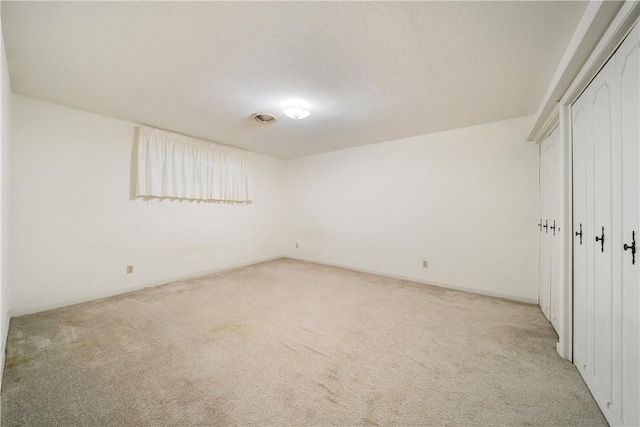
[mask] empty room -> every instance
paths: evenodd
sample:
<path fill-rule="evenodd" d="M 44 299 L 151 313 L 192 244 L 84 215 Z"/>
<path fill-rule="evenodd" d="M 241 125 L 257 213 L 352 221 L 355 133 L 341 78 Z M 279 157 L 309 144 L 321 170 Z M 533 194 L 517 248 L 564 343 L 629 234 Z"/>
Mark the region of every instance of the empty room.
<path fill-rule="evenodd" d="M 0 1 L 0 236 L 1 426 L 640 426 L 640 225 L 640 1 L 218 1 Z"/>

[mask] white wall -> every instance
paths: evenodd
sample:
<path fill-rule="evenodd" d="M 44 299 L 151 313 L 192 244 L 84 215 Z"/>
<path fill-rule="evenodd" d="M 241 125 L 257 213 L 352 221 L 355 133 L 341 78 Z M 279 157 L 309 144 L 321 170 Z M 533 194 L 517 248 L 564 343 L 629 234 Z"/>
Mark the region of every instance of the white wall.
<path fill-rule="evenodd" d="M 284 174 L 283 161 L 256 154 L 250 155 L 254 170 L 255 201 L 249 205 L 130 199 L 131 163 L 134 124 L 120 121 L 21 96 L 13 95 L 12 136 L 11 310 L 13 315 L 117 293 L 147 285 L 165 283 L 170 280 L 280 256 L 283 252 L 283 206 Z M 126 265 L 135 265 L 135 274 L 126 275 Z"/>
<path fill-rule="evenodd" d="M 286 163 L 288 243 L 285 252 L 288 256 L 344 266 L 530 302 L 537 302 L 537 218 L 538 166 L 537 145 L 525 141 L 533 119 L 526 117 L 429 135 L 371 145 L 291 160 Z M 422 267 L 422 260 L 428 260 L 428 269 Z"/>
<path fill-rule="evenodd" d="M 10 115 L 12 94 L 5 49 L 2 34 L 1 23 L 0 25 L 0 146 L 0 273 L 0 332 L 1 336 L 0 353 L 0 372 L 3 372 L 6 342 L 9 324 L 9 230 L 9 222 L 10 206 L 9 202 L 10 188 Z M 0 373 L 0 384 L 2 377 Z"/>
<path fill-rule="evenodd" d="M 524 142 L 532 121 L 528 117 L 285 161 L 251 153 L 256 201 L 250 205 L 243 205 L 131 199 L 133 124 L 17 95 L 13 96 L 12 120 L 11 193 L 11 310 L 14 315 L 72 303 L 283 255 L 317 261 L 531 302 L 537 301 L 537 145 Z M 126 265 L 135 265 L 135 274 L 126 275 Z M 422 268 L 422 259 L 429 261 L 429 269 Z"/>

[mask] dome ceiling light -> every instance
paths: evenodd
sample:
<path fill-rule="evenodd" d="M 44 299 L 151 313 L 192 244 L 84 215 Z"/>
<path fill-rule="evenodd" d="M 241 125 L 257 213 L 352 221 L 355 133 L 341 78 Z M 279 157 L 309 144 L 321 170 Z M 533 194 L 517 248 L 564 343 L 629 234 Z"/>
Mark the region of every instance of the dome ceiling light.
<path fill-rule="evenodd" d="M 299 120 L 308 117 L 310 113 L 308 106 L 303 103 L 298 101 L 294 101 L 286 104 L 283 108 L 283 111 L 285 115 L 293 119 Z"/>

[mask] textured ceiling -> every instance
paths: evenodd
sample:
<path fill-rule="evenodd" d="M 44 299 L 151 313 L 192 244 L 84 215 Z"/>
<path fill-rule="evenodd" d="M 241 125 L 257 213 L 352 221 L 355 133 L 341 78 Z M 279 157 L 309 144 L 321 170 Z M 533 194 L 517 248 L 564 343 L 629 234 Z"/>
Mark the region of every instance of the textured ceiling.
<path fill-rule="evenodd" d="M 2 2 L 2 20 L 13 92 L 108 116 L 162 128 L 278 157 L 289 158 L 534 114 L 585 7 L 585 2 L 175 2 Z M 295 121 L 284 116 L 280 105 L 289 98 L 304 98 L 312 107 L 309 119 Z M 273 125 L 259 125 L 248 120 L 253 112 L 274 113 L 279 121 Z"/>

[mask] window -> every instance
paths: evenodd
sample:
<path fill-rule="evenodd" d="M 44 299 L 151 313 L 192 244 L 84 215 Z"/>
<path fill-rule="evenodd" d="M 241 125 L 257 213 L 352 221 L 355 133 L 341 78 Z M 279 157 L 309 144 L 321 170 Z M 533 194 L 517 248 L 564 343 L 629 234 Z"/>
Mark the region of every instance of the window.
<path fill-rule="evenodd" d="M 218 144 L 149 127 L 139 126 L 136 130 L 137 154 L 137 173 L 136 196 L 143 197 L 174 198 L 194 200 L 240 202 L 247 203 L 251 201 L 251 183 L 247 156 L 247 152 Z"/>

